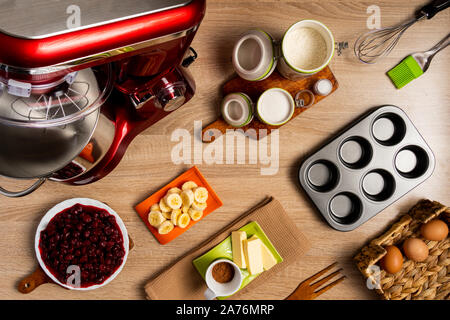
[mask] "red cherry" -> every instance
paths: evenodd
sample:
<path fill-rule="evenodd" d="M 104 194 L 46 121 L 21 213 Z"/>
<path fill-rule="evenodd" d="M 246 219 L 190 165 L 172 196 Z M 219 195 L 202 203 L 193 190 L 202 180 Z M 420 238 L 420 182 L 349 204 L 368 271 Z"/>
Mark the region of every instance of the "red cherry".
<path fill-rule="evenodd" d="M 104 219 L 108 217 L 109 215 L 110 214 L 106 211 L 102 211 L 100 215 L 101 218 Z"/>
<path fill-rule="evenodd" d="M 83 222 L 88 223 L 89 223 L 93 220 L 92 219 L 89 215 L 84 215 L 83 218 Z"/>

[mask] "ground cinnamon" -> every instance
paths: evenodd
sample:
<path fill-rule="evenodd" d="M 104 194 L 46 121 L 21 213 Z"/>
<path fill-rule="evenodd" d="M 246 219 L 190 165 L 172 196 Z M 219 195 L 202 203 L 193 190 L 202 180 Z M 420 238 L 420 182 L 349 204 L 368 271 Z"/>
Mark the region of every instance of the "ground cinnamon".
<path fill-rule="evenodd" d="M 222 262 L 215 264 L 212 270 L 212 275 L 215 280 L 220 283 L 225 283 L 229 282 L 234 278 L 234 274 L 235 272 L 234 267 L 230 264 L 226 262 Z"/>

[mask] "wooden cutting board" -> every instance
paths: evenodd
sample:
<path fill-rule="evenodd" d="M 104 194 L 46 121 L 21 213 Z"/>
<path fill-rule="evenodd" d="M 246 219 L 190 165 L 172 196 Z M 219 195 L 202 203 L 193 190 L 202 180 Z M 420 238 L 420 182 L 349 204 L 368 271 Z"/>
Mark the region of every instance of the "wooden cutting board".
<path fill-rule="evenodd" d="M 223 87 L 223 96 L 236 92 L 243 92 L 250 96 L 253 102 L 256 102 L 259 96 L 268 89 L 276 87 L 282 88 L 286 90 L 294 97 L 299 90 L 307 89 L 313 92 L 313 85 L 320 79 L 329 79 L 333 86 L 331 94 L 338 89 L 338 82 L 335 77 L 330 68 L 326 68 L 315 74 L 309 77 L 294 81 L 283 78 L 277 71 L 274 71 L 271 76 L 264 80 L 256 82 L 247 81 L 237 76 L 226 83 Z M 203 142 L 211 142 L 223 134 L 225 134 L 227 129 L 237 129 L 226 123 L 221 117 L 201 130 Z M 272 126 L 265 124 L 258 120 L 255 115 L 254 121 L 241 128 L 249 137 L 257 140 L 266 135 L 258 130 L 266 129 L 268 136 L 273 130 L 284 126 Z M 303 112 L 315 106 L 319 102 L 328 96 L 315 95 L 315 100 L 313 105 L 307 108 L 299 107 L 295 108 L 293 116 L 288 122 L 292 121 L 296 117 Z M 249 131 L 247 129 L 255 129 Z"/>

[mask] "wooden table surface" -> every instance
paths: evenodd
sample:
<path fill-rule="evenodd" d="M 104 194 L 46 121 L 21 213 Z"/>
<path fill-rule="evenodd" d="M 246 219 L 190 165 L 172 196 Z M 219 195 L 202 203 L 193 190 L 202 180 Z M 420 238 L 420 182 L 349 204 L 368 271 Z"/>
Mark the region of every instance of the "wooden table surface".
<path fill-rule="evenodd" d="M 193 44 L 200 57 L 191 67 L 197 84 L 197 93 L 191 102 L 139 135 L 131 145 L 121 163 L 109 176 L 94 184 L 76 187 L 55 183 L 47 183 L 32 195 L 17 200 L 0 197 L 0 299 L 141 299 L 145 297 L 143 288 L 146 281 L 173 261 L 209 237 L 269 194 L 280 201 L 288 213 L 312 243 L 312 248 L 303 258 L 248 294 L 248 299 L 278 299 L 286 297 L 299 282 L 335 261 L 339 262 L 348 278 L 341 284 L 320 297 L 324 299 L 376 299 L 377 295 L 366 288 L 365 283 L 352 262 L 352 257 L 367 241 L 380 233 L 402 212 L 424 197 L 450 204 L 450 158 L 448 139 L 450 135 L 450 50 L 441 52 L 433 61 L 427 73 L 401 90 L 396 90 L 384 73 L 412 52 L 426 50 L 445 36 L 450 28 L 450 10 L 439 14 L 431 20 L 418 23 L 405 33 L 397 47 L 388 58 L 375 65 L 364 65 L 356 61 L 351 48 L 358 34 L 366 31 L 367 7 L 376 3 L 381 9 L 381 25 L 387 26 L 406 20 L 425 0 L 343 1 L 297 1 L 271 0 L 261 1 L 215 0 L 208 2 L 207 13 Z M 272 176 L 262 176 L 259 169 L 266 165 L 254 164 L 202 164 L 198 166 L 223 200 L 225 205 L 167 246 L 159 245 L 134 211 L 133 206 L 191 166 L 172 164 L 170 153 L 176 143 L 169 140 L 175 128 L 184 128 L 193 133 L 194 120 L 202 120 L 205 126 L 217 118 L 221 84 L 233 74 L 230 56 L 233 44 L 239 34 L 252 27 L 260 27 L 279 38 L 292 23 L 305 18 L 318 19 L 330 27 L 337 41 L 348 41 L 350 48 L 332 59 L 331 67 L 340 84 L 338 91 L 280 129 L 280 155 L 279 172 Z M 352 232 L 344 233 L 333 230 L 326 224 L 298 188 L 296 173 L 302 158 L 338 130 L 369 109 L 384 104 L 393 104 L 403 108 L 431 147 L 436 157 L 436 168 L 431 178 L 362 226 Z M 34 234 L 38 223 L 47 210 L 58 202 L 73 197 L 89 197 L 106 202 L 120 214 L 136 244 L 123 271 L 112 283 L 100 289 L 83 293 L 65 290 L 55 285 L 43 285 L 29 295 L 22 295 L 16 291 L 17 282 L 32 272 L 37 266 L 34 250 Z M 18 189 L 26 183 L 0 178 L 1 186 Z"/>

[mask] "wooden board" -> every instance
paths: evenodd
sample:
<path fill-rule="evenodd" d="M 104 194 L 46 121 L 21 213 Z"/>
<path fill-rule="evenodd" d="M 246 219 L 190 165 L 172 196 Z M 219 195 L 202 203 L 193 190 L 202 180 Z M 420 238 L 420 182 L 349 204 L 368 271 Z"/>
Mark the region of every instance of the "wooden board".
<path fill-rule="evenodd" d="M 338 83 L 330 68 L 328 66 L 312 76 L 295 81 L 293 81 L 283 78 L 276 69 L 269 78 L 261 81 L 255 82 L 245 80 L 237 76 L 226 83 L 223 87 L 223 97 L 231 93 L 240 92 L 247 93 L 255 104 L 262 92 L 275 87 L 286 89 L 293 97 L 301 90 L 307 89 L 313 92 L 314 84 L 320 79 L 329 79 L 332 83 L 333 87 L 330 95 L 338 89 Z M 213 129 L 219 130 L 224 135 L 228 129 L 236 129 L 227 123 L 220 117 L 219 119 L 204 128 L 202 134 L 203 142 L 211 142 L 218 138 L 217 133 L 215 136 Z M 270 126 L 258 120 L 255 116 L 252 122 L 241 128 L 250 138 L 258 139 L 266 134 L 260 135 L 260 129 L 266 129 L 268 136 L 273 130 L 284 126 Z M 291 121 L 303 112 L 313 107 L 323 99 L 329 96 L 323 96 L 315 94 L 315 99 L 313 104 L 307 108 L 296 107 L 293 116 L 287 123 Z M 254 130 L 246 131 L 249 129 L 256 129 Z"/>

